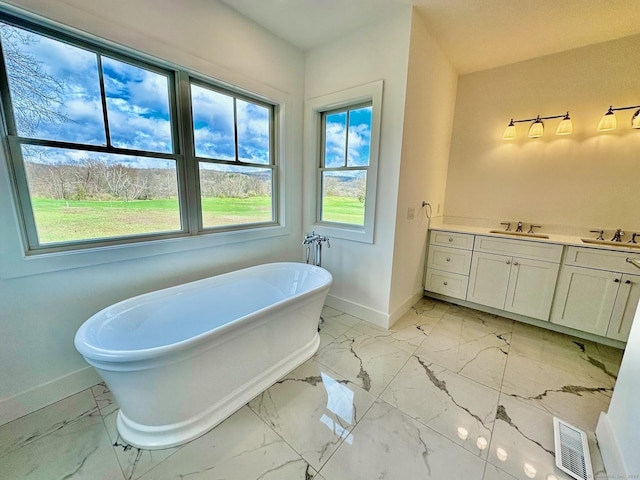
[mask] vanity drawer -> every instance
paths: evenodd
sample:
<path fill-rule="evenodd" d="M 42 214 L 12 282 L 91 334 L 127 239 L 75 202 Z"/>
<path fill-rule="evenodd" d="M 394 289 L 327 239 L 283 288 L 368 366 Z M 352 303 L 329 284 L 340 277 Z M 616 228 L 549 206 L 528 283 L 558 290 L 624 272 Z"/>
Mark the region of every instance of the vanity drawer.
<path fill-rule="evenodd" d="M 475 251 L 509 256 L 513 256 L 559 263 L 562 257 L 563 246 L 558 244 L 538 242 L 521 239 L 515 240 L 484 236 L 477 236 L 475 243 Z"/>
<path fill-rule="evenodd" d="M 625 260 L 628 258 L 640 261 L 640 252 L 636 253 L 613 251 L 601 249 L 597 249 L 576 247 L 568 247 L 565 259 L 563 264 L 574 266 L 578 266 L 591 268 L 632 274 L 636 275 L 640 273 L 640 269 Z"/>
<path fill-rule="evenodd" d="M 463 275 L 456 274 L 429 268 L 427 270 L 425 282 L 425 290 L 436 293 L 465 300 L 468 282 L 468 277 Z"/>
<path fill-rule="evenodd" d="M 430 245 L 438 245 L 452 247 L 469 250 L 473 250 L 474 240 L 474 234 L 466 234 L 454 232 L 432 230 L 430 236 Z"/>
<path fill-rule="evenodd" d="M 436 269 L 463 275 L 468 275 L 471 263 L 472 251 L 435 245 L 429 246 L 428 261 L 428 268 Z"/>

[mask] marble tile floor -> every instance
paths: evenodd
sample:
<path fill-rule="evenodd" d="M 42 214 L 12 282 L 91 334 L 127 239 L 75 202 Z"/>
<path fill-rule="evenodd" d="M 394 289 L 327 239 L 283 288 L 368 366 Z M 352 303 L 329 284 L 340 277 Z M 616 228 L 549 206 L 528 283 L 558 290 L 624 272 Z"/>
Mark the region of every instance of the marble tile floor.
<path fill-rule="evenodd" d="M 571 479 L 555 467 L 552 418 L 556 415 L 588 432 L 595 478 L 606 479 L 594 432 L 599 413 L 608 407 L 622 354 L 619 350 L 424 297 L 389 331 L 325 306 L 320 349 L 314 357 L 289 374 L 208 433 L 183 446 L 157 451 L 140 450 L 125 444 L 119 437 L 115 426 L 118 406 L 103 383 L 0 427 L 0 480 L 34 479 L 151 480 L 177 479 L 284 480 L 411 480 L 418 479 L 455 480 Z M 533 477 L 524 475 L 525 463 L 536 473 Z"/>

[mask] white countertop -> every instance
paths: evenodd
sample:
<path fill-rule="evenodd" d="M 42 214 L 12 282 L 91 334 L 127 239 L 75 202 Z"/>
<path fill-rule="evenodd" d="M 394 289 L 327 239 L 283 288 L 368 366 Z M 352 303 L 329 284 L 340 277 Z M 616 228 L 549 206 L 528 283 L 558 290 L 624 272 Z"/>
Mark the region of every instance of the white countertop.
<path fill-rule="evenodd" d="M 515 235 L 507 233 L 489 233 L 493 230 L 499 229 L 476 226 L 462 225 L 440 223 L 430 226 L 430 230 L 445 231 L 478 235 L 494 236 L 504 238 L 558 244 L 616 251 L 621 251 L 634 253 L 640 256 L 640 243 L 634 245 L 638 247 L 629 247 L 628 243 L 624 241 L 619 244 L 613 244 L 610 242 L 604 241 L 600 243 L 586 243 L 581 240 L 583 238 L 595 241 L 595 238 L 572 236 L 553 233 L 539 232 L 539 234 L 548 236 L 548 238 L 535 237 L 531 237 L 524 235 Z"/>

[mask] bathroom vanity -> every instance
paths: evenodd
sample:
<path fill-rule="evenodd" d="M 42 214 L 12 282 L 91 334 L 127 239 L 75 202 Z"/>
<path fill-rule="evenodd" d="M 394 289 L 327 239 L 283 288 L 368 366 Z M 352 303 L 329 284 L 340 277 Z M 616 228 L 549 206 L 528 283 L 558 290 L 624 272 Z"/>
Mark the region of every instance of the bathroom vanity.
<path fill-rule="evenodd" d="M 559 331 L 617 346 L 623 346 L 628 337 L 640 296 L 640 270 L 627 260 L 640 261 L 640 249 L 623 243 L 611 246 L 611 242 L 591 242 L 578 238 L 556 235 L 527 235 L 517 236 L 512 233 L 473 227 L 449 227 L 430 228 L 427 253 L 427 266 L 425 274 L 425 295 Z"/>

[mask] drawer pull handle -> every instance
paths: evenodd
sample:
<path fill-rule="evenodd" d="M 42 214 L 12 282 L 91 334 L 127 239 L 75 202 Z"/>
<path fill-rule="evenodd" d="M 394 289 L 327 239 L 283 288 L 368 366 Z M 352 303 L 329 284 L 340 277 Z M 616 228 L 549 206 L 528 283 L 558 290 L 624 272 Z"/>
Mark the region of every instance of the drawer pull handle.
<path fill-rule="evenodd" d="M 444 280 L 443 285 L 447 286 L 448 284 L 449 283 L 445 281 Z"/>
<path fill-rule="evenodd" d="M 615 283 L 619 283 L 620 281 L 621 280 L 617 278 L 615 279 L 614 280 Z"/>
<path fill-rule="evenodd" d="M 451 258 L 447 257 L 446 260 L 448 262 L 452 261 L 451 260 Z"/>
<path fill-rule="evenodd" d="M 638 268 L 640 268 L 640 260 L 631 258 L 626 258 L 626 262 L 631 264 Z"/>

